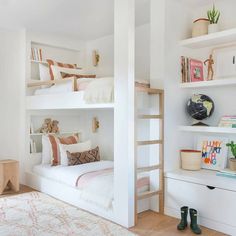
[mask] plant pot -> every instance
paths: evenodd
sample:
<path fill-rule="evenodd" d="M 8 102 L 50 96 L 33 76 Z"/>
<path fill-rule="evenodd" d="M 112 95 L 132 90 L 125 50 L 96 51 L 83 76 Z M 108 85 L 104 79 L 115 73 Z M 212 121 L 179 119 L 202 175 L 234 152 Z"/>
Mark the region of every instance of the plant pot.
<path fill-rule="evenodd" d="M 236 171 L 236 158 L 230 158 L 229 161 L 229 166 L 230 170 L 235 171 Z"/>
<path fill-rule="evenodd" d="M 182 150 L 180 151 L 181 157 L 181 168 L 187 170 L 196 171 L 201 169 L 201 161 L 202 153 L 201 151 L 193 150 Z"/>
<path fill-rule="evenodd" d="M 192 37 L 196 37 L 208 34 L 208 30 L 209 20 L 204 18 L 202 18 L 195 20 L 193 23 L 192 33 Z"/>
<path fill-rule="evenodd" d="M 215 33 L 219 31 L 219 25 L 217 24 L 209 24 L 208 27 L 208 34 Z"/>

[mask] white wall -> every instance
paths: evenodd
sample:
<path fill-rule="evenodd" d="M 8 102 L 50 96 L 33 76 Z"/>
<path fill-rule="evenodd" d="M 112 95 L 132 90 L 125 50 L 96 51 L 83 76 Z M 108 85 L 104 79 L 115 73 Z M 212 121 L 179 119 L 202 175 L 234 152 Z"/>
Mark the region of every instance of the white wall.
<path fill-rule="evenodd" d="M 88 73 L 95 74 L 99 77 L 104 76 L 114 76 L 114 36 L 110 35 L 105 37 L 91 41 L 86 43 L 86 66 Z M 136 78 L 145 79 L 149 79 L 150 71 L 150 41 L 149 43 L 150 37 L 150 24 L 146 24 L 136 28 L 135 43 L 135 74 Z M 92 50 L 97 50 L 100 55 L 100 61 L 98 66 L 94 67 L 92 63 Z"/>
<path fill-rule="evenodd" d="M 0 103 L 0 109 L 1 113 L 0 120 L 0 159 L 4 159 L 9 158 L 13 159 L 20 160 L 22 156 L 22 144 L 24 141 L 24 136 L 22 136 L 23 118 L 23 114 L 24 94 L 23 90 L 24 86 L 25 60 L 25 36 L 24 31 L 14 31 L 0 30 L 0 56 L 1 60 L 0 67 L 0 84 L 1 82 L 0 91 L 1 96 Z"/>

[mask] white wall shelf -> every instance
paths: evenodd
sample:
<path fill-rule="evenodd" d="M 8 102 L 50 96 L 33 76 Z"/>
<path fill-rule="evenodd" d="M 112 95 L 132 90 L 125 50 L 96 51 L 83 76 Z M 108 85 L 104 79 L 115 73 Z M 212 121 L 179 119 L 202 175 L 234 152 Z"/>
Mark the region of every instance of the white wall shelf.
<path fill-rule="evenodd" d="M 177 170 L 165 173 L 165 177 L 179 180 L 183 181 L 190 182 L 207 186 L 210 186 L 218 188 L 225 189 L 232 191 L 236 191 L 235 179 L 224 177 L 218 176 L 216 175 L 217 171 L 207 170 L 203 169 L 199 171 L 189 171 L 181 169 Z"/>
<path fill-rule="evenodd" d="M 217 133 L 221 134 L 219 133 L 226 134 L 236 134 L 236 128 L 232 128 L 218 127 L 201 126 L 179 126 L 179 130 L 181 131 L 188 132 L 205 133 Z"/>
<path fill-rule="evenodd" d="M 80 133 L 80 131 L 68 131 L 70 132 L 66 132 L 54 133 L 46 133 L 46 135 L 50 135 L 50 134 L 54 135 L 55 134 L 59 135 L 68 134 Z M 30 133 L 30 136 L 40 136 L 45 135 L 45 133 Z"/>
<path fill-rule="evenodd" d="M 215 33 L 210 34 L 193 38 L 182 40 L 180 43 L 181 46 L 194 49 L 207 47 L 211 47 L 222 44 L 234 43 L 236 40 L 236 28 L 234 28 L 232 29 L 226 30 Z"/>
<path fill-rule="evenodd" d="M 236 87 L 236 78 L 229 78 L 225 79 L 220 79 L 208 81 L 195 82 L 185 83 L 180 83 L 180 88 L 194 88 L 211 87 L 226 86 L 230 86 L 235 85 Z"/>

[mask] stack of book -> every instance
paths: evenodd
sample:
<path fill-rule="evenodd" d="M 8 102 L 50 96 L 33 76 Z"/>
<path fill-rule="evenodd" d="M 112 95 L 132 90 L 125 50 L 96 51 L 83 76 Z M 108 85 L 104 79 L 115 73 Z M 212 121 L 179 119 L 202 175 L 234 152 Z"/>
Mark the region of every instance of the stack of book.
<path fill-rule="evenodd" d="M 181 82 L 184 83 L 193 82 L 197 82 L 204 81 L 203 68 L 203 62 L 199 60 L 194 59 L 182 56 L 181 59 Z"/>
<path fill-rule="evenodd" d="M 235 128 L 236 128 L 236 116 L 223 116 L 220 121 L 219 123 L 219 127 Z"/>
<path fill-rule="evenodd" d="M 229 169 L 223 169 L 225 170 L 221 170 L 215 174 L 218 176 L 227 177 L 231 178 L 235 178 L 236 180 L 236 171 L 232 171 Z"/>
<path fill-rule="evenodd" d="M 31 60 L 40 61 L 42 61 L 42 49 L 36 48 L 31 48 Z"/>

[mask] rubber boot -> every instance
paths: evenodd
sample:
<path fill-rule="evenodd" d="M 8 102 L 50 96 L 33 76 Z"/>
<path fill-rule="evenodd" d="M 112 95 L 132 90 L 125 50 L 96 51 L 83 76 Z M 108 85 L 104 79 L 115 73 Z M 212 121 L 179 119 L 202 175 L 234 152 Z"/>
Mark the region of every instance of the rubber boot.
<path fill-rule="evenodd" d="M 182 207 L 181 208 L 181 220 L 177 227 L 178 230 L 183 230 L 187 227 L 187 223 L 188 207 L 186 206 Z"/>
<path fill-rule="evenodd" d="M 191 222 L 190 227 L 193 232 L 193 233 L 197 234 L 201 234 L 201 230 L 197 223 L 197 210 L 193 209 L 190 209 L 189 212 L 190 212 L 190 216 Z"/>

